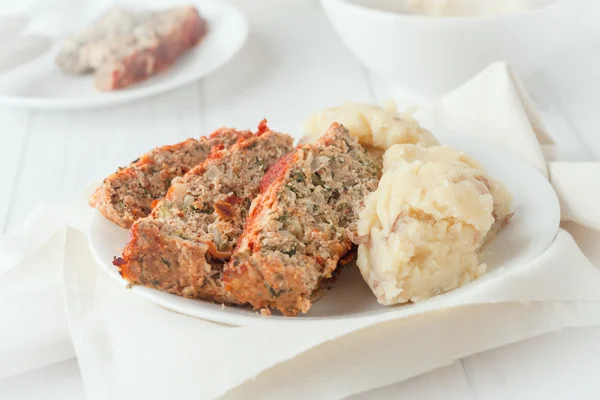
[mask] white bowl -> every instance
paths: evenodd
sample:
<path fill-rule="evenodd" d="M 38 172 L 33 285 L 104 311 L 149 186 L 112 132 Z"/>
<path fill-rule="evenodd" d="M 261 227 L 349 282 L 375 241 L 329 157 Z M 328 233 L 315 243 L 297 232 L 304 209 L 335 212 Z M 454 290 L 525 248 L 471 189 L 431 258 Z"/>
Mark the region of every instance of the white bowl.
<path fill-rule="evenodd" d="M 582 0 L 556 0 L 528 11 L 496 16 L 454 17 L 436 17 L 383 10 L 378 8 L 388 8 L 392 2 L 384 0 L 321 0 L 322 5 L 335 30 L 346 45 L 371 72 L 396 84 L 407 93 L 426 98 L 437 97 L 457 87 L 471 78 L 495 61 L 507 61 L 520 76 L 526 76 L 543 65 L 546 60 L 562 47 L 575 27 Z M 393 0 L 396 10 L 401 8 L 403 0 Z"/>

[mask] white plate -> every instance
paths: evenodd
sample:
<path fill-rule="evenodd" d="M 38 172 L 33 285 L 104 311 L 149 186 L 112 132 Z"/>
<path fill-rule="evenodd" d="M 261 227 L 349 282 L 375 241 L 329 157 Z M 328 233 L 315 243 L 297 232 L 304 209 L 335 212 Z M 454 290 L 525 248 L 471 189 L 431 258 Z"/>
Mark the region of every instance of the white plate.
<path fill-rule="evenodd" d="M 492 176 L 504 182 L 514 197 L 514 207 L 515 215 L 511 222 L 486 249 L 483 259 L 488 265 L 488 273 L 481 278 L 463 287 L 421 303 L 395 307 L 380 306 L 362 278 L 357 268 L 343 270 L 337 281 L 311 309 L 308 314 L 292 318 L 276 316 L 265 317 L 248 308 L 223 306 L 200 300 L 187 299 L 146 287 L 135 286 L 130 290 L 146 299 L 161 306 L 183 314 L 229 324 L 242 325 L 270 322 L 285 322 L 295 323 L 308 320 L 341 319 L 369 317 L 384 313 L 411 314 L 433 306 L 443 307 L 449 300 L 472 295 L 480 288 L 501 278 L 508 272 L 541 255 L 552 243 L 559 229 L 560 211 L 558 200 L 550 183 L 528 162 L 511 153 L 488 144 L 470 139 L 452 139 L 444 142 L 471 155 L 480 162 Z M 129 231 L 118 227 L 104 219 L 101 214 L 95 211 L 91 223 L 88 238 L 92 250 L 98 262 L 110 275 L 125 285 L 116 268 L 111 264 L 113 257 L 119 255 L 119 249 L 125 245 Z"/>
<path fill-rule="evenodd" d="M 82 109 L 107 106 L 131 101 L 160 93 L 194 81 L 211 73 L 233 57 L 242 47 L 247 37 L 248 27 L 246 18 L 238 9 L 226 2 L 218 0 L 193 0 L 188 4 L 195 4 L 203 18 L 207 19 L 210 31 L 201 43 L 182 57 L 176 64 L 166 71 L 145 81 L 125 89 L 108 92 L 102 92 L 94 88 L 94 80 L 92 75 L 72 76 L 62 73 L 55 64 L 54 59 L 60 44 L 54 45 L 52 49 L 33 61 L 20 67 L 0 75 L 0 104 L 50 110 L 69 109 Z M 172 2 L 166 0 L 152 2 L 153 8 L 160 8 L 161 2 L 167 8 Z"/>

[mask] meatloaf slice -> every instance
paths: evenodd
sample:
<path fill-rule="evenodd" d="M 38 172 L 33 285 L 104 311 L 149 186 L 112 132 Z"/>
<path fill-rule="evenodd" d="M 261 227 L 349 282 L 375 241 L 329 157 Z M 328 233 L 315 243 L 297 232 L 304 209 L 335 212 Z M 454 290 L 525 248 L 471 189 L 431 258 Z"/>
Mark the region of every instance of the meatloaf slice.
<path fill-rule="evenodd" d="M 118 37 L 100 42 L 97 47 L 89 50 L 99 52 L 93 57 L 103 57 L 103 61 L 98 66 L 95 71 L 95 84 L 98 89 L 107 91 L 124 88 L 165 70 L 175 63 L 180 56 L 200 42 L 207 33 L 207 22 L 201 18 L 196 8 L 192 6 L 187 6 L 154 13 L 142 24 L 138 26 L 128 35 Z"/>
<path fill-rule="evenodd" d="M 136 221 L 131 229 L 130 240 L 124 250 L 122 259 L 116 259 L 114 264 L 120 267 L 121 275 L 129 281 L 187 297 L 200 298 L 225 303 L 236 303 L 224 291 L 220 278 L 224 262 L 228 260 L 242 231 L 252 200 L 258 195 L 260 182 L 267 168 L 283 155 L 292 150 L 292 138 L 287 135 L 271 131 L 263 124 L 256 135 L 241 141 L 229 149 L 224 149 L 214 153 L 202 164 L 195 167 L 182 177 L 174 179 L 166 197 L 157 204 L 150 216 Z"/>
<path fill-rule="evenodd" d="M 57 65 L 65 72 L 71 74 L 83 74 L 96 72 L 96 86 L 102 90 L 112 90 L 122 88 L 145 79 L 169 67 L 186 51 L 200 42 L 207 33 L 207 22 L 201 18 L 196 8 L 192 6 L 182 6 L 159 11 L 137 10 L 114 6 L 86 28 L 66 38 L 56 59 Z"/>
<path fill-rule="evenodd" d="M 89 200 L 89 204 L 97 209 L 108 219 L 121 227 L 128 228 L 139 218 L 147 216 L 150 212 L 154 201 L 165 196 L 173 178 L 184 174 L 192 168 L 206 159 L 213 148 L 226 147 L 231 146 L 241 138 L 248 137 L 253 134 L 249 131 L 240 132 L 233 129 L 222 128 L 216 131 L 209 136 L 198 139 L 190 139 L 174 145 L 156 148 L 145 154 L 126 167 L 119 170 L 105 179 Z"/>
<path fill-rule="evenodd" d="M 68 36 L 63 40 L 62 45 L 56 57 L 56 63 L 63 72 L 70 74 L 79 75 L 93 72 L 104 61 L 103 57 L 98 57 L 99 52 L 93 49 L 98 48 L 98 44 L 105 40 L 130 35 L 136 27 L 142 24 L 152 16 L 152 11 L 146 10 L 134 10 L 122 7 L 123 6 L 113 5 L 86 27 Z"/>
<path fill-rule="evenodd" d="M 300 312 L 306 313 L 320 293 L 320 287 L 324 280 L 330 278 L 342 257 L 349 252 L 352 246 L 351 238 L 356 237 L 358 213 L 363 208 L 365 196 L 376 188 L 381 172 L 381 165 L 365 151 L 343 126 L 333 123 L 325 135 L 314 144 L 302 145 L 271 168 L 263 180 L 262 192 L 254 201 L 242 236 L 223 274 L 223 282 L 233 301 L 240 303 L 248 303 L 257 308 L 276 308 L 286 315 L 292 316 Z"/>

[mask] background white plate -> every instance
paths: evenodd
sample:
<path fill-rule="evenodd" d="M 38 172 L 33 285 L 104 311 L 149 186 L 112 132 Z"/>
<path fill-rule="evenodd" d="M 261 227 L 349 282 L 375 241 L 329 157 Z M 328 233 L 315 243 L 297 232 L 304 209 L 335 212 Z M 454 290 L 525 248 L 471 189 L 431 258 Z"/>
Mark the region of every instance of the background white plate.
<path fill-rule="evenodd" d="M 344 269 L 333 286 L 311 309 L 308 314 L 290 318 L 273 315 L 266 317 L 248 308 L 224 306 L 200 300 L 193 300 L 135 285 L 131 290 L 149 301 L 183 314 L 229 324 L 240 325 L 270 322 L 284 322 L 296 323 L 309 320 L 360 318 L 383 313 L 415 313 L 419 308 L 443 307 L 445 302 L 453 297 L 470 295 L 477 288 L 503 277 L 509 269 L 517 268 L 540 255 L 549 247 L 558 232 L 560 220 L 560 208 L 555 192 L 547 179 L 529 163 L 512 153 L 472 139 L 451 139 L 443 142 L 471 155 L 483 165 L 492 176 L 504 182 L 514 197 L 513 208 L 515 215 L 511 222 L 485 250 L 483 259 L 488 265 L 488 274 L 465 286 L 422 303 L 393 307 L 380 306 L 361 276 L 357 268 Z M 128 231 L 109 222 L 98 212 L 94 211 L 88 236 L 91 249 L 100 265 L 113 277 L 125 285 L 126 283 L 111 262 L 128 240 Z"/>
<path fill-rule="evenodd" d="M 191 82 L 211 73 L 233 57 L 243 46 L 248 34 L 248 25 L 245 16 L 236 8 L 228 3 L 217 0 L 189 0 L 185 3 L 196 5 L 202 17 L 208 21 L 209 29 L 207 36 L 201 43 L 185 55 L 174 65 L 166 71 L 138 84 L 125 89 L 109 92 L 102 92 L 94 88 L 93 75 L 73 76 L 63 74 L 55 64 L 54 59 L 60 46 L 59 39 L 50 50 L 33 61 L 0 75 L 0 104 L 50 110 L 67 109 L 83 109 L 118 104 L 157 94 Z M 173 6 L 173 1 L 164 0 L 151 2 L 152 8 L 157 8 Z"/>

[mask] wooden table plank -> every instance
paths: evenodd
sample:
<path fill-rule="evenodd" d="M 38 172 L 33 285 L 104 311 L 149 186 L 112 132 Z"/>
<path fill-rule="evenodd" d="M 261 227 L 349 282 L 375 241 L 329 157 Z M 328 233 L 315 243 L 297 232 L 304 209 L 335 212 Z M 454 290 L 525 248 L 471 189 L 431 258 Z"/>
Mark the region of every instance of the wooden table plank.
<path fill-rule="evenodd" d="M 0 169 L 3 173 L 3 177 L 4 181 L 3 188 L 0 192 L 0 233 L 7 232 L 9 216 L 15 211 L 10 207 L 19 200 L 15 193 L 15 188 L 20 175 L 20 171 L 23 166 L 29 133 L 29 129 L 31 117 L 29 112 L 24 110 L 16 110 L 9 108 L 0 108 L 0 119 L 3 124 L 2 134 L 0 132 L 0 149 L 2 149 L 0 160 Z"/>
<path fill-rule="evenodd" d="M 556 93 L 559 107 L 575 134 L 583 144 L 586 152 L 591 159 L 600 160 L 600 114 L 598 110 L 599 106 L 600 80 L 597 75 L 600 68 L 600 54 L 597 50 L 600 45 L 600 25 L 596 24 L 594 28 L 588 25 L 584 25 L 575 33 L 570 46 L 563 52 L 549 62 L 544 71 L 548 87 Z M 590 13 L 600 17 L 600 2 L 587 2 L 595 4 Z M 588 20 L 589 16 L 585 16 L 584 21 Z M 590 33 L 592 28 L 595 33 Z"/>
<path fill-rule="evenodd" d="M 85 400 L 85 394 L 80 372 L 76 359 L 71 359 L 66 361 L 32 371 L 6 379 L 0 380 L 0 399 L 13 400 Z"/>

